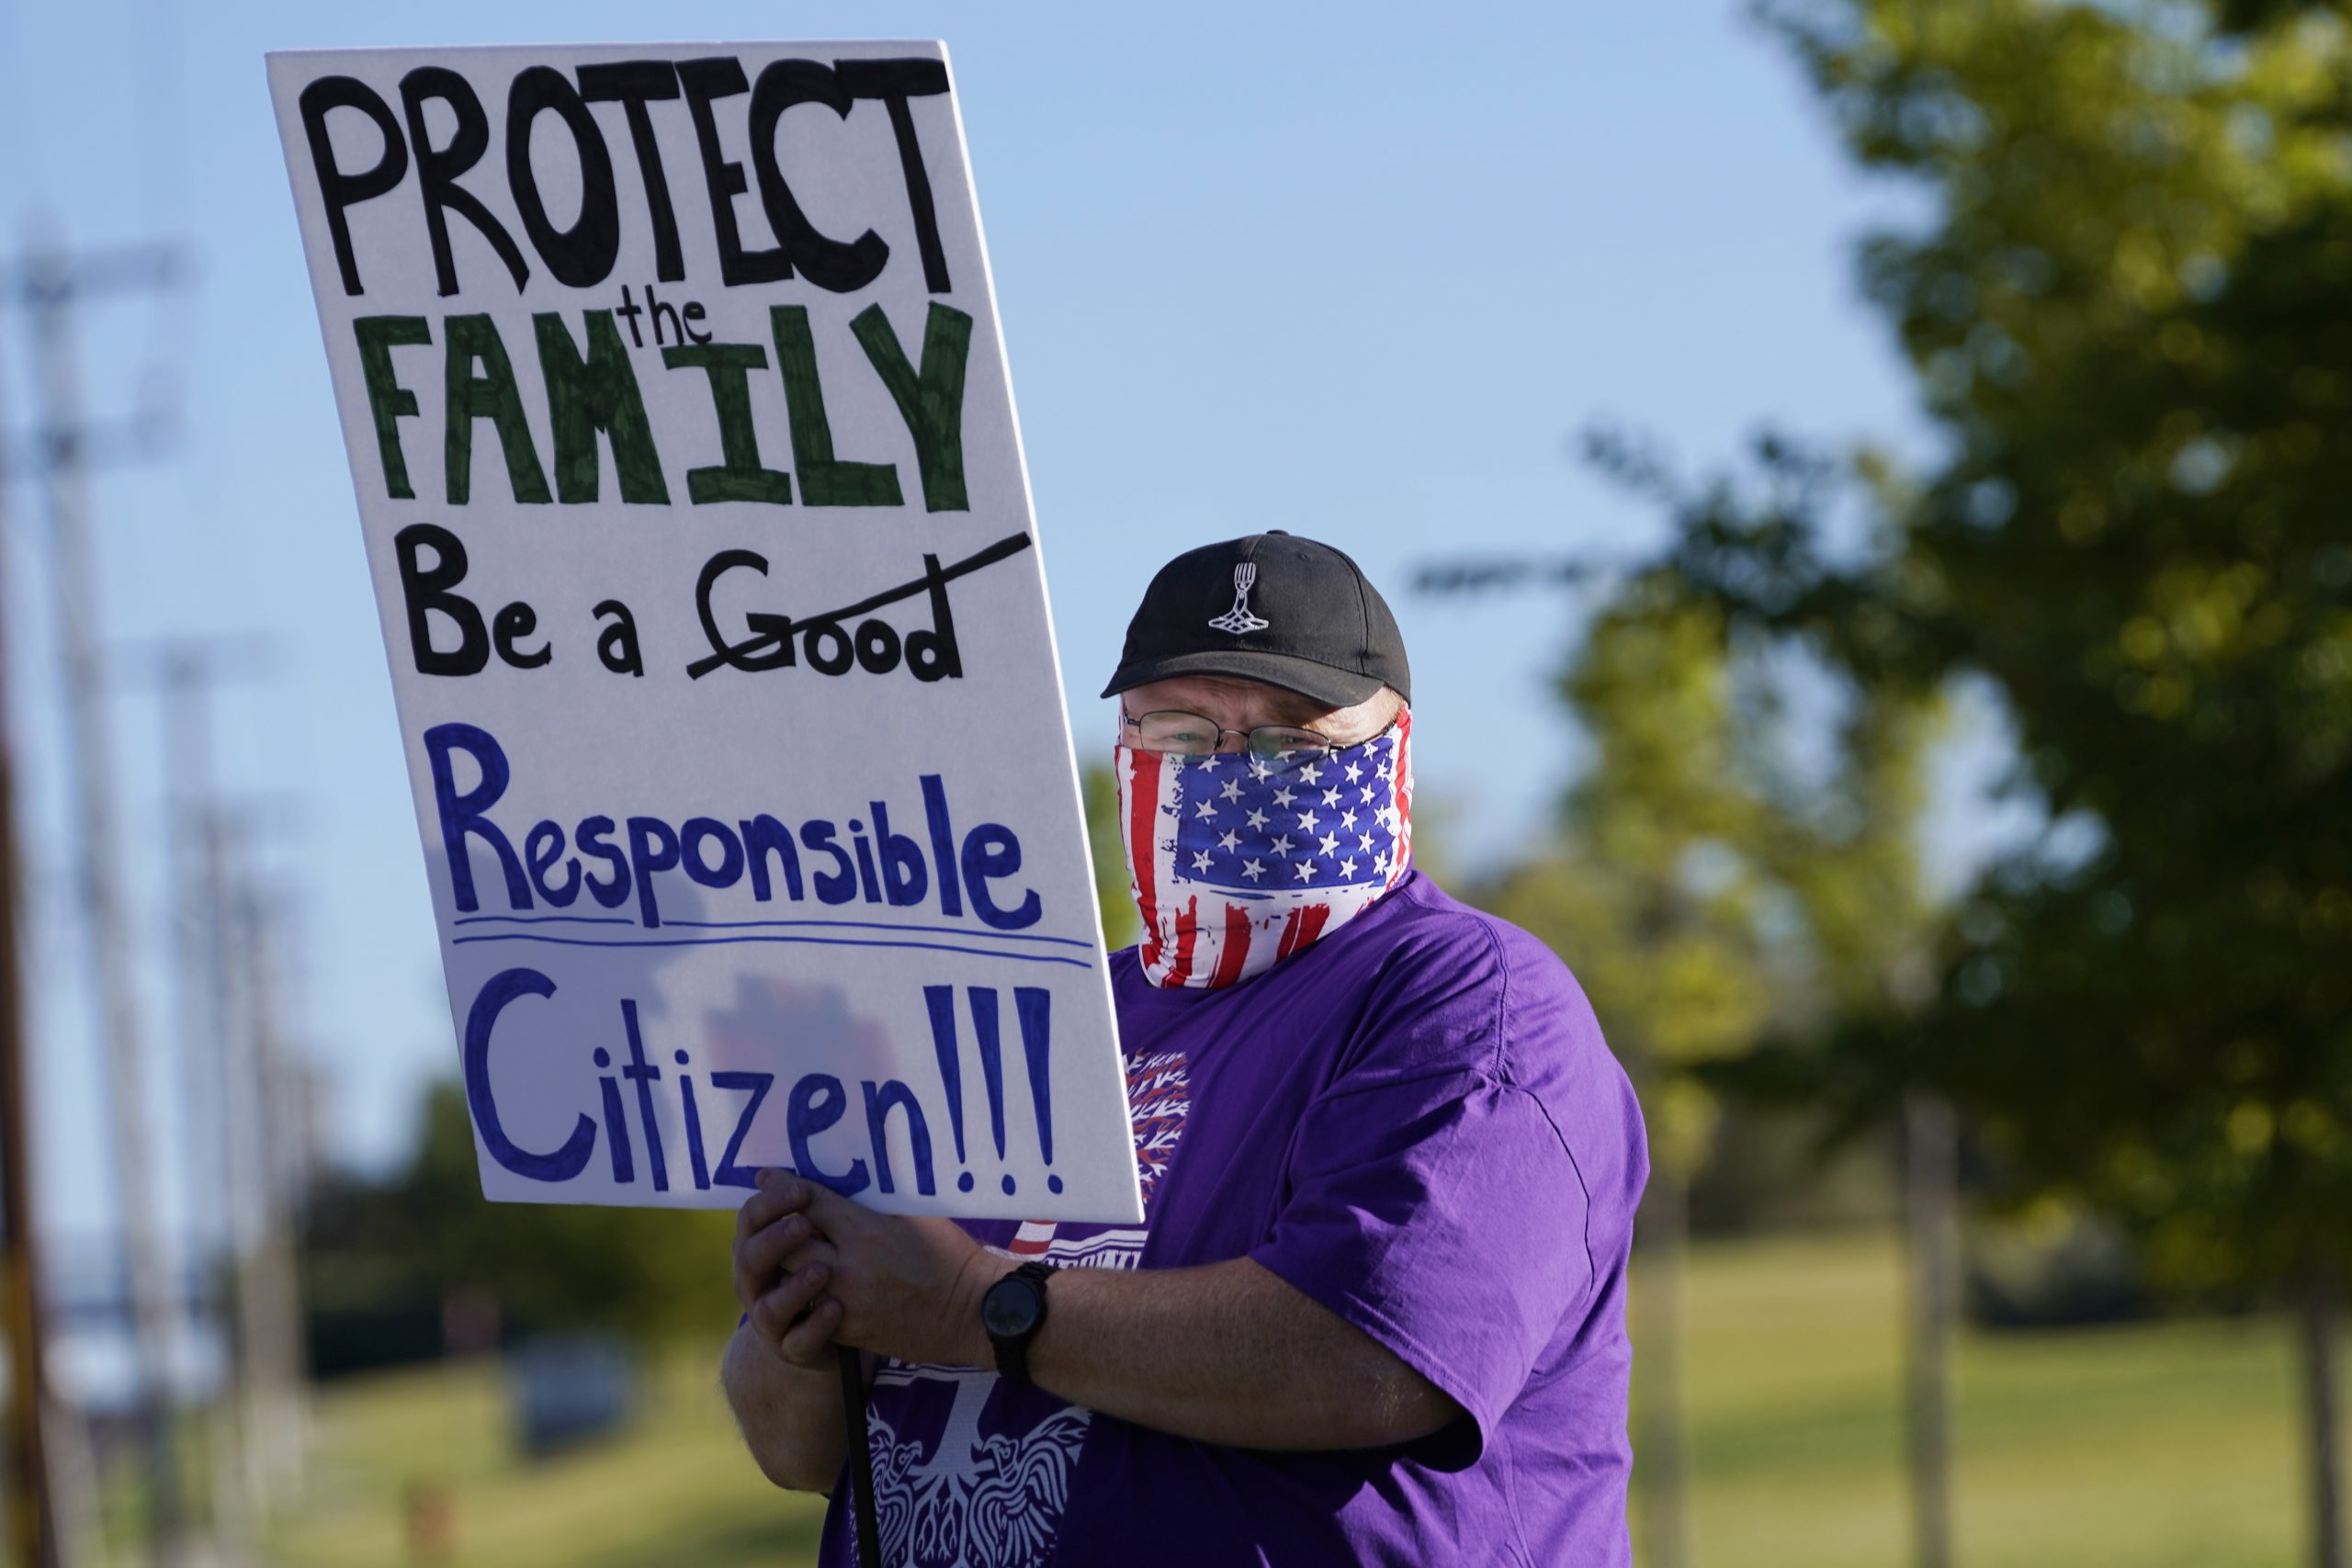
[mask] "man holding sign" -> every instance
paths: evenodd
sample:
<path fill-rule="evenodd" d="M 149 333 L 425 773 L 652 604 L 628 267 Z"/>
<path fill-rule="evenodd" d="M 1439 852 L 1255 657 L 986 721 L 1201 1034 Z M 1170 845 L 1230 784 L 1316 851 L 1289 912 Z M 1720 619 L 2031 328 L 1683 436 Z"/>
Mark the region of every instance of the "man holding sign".
<path fill-rule="evenodd" d="M 760 44 L 281 52 L 268 70 L 376 591 L 485 1195 L 502 1201 L 743 1207 L 729 1389 L 762 1465 L 780 1483 L 828 1488 L 844 1461 L 836 1346 L 871 1351 L 879 1543 L 892 1563 L 1625 1561 L 1623 1263 L 1645 1162 L 1634 1102 L 1566 971 L 1526 936 L 1454 903 L 1410 868 L 1408 673 L 1389 611 L 1344 556 L 1298 538 L 1264 535 L 1181 557 L 1151 584 L 1112 688 L 1125 705 L 1117 761 L 1143 944 L 1103 955 L 1037 540 L 953 80 L 936 43 Z M 835 1508 L 827 1560 L 851 1561 L 847 1511 Z"/>
<path fill-rule="evenodd" d="M 835 1345 L 880 1356 L 868 1417 L 883 1562 L 998 1565 L 1364 1562 L 1625 1563 L 1627 1344 L 1622 1325 L 1624 1265 L 1647 1160 L 1636 1103 L 1568 972 L 1525 933 L 1454 902 L 1410 865 L 1409 672 L 1389 608 L 1344 554 L 1277 532 L 1190 551 L 1153 579 L 1107 692 L 1123 702 L 1116 759 L 1126 856 L 1145 939 L 1112 964 L 1146 1223 L 1138 1227 L 886 1217 L 797 1173 L 769 1170 L 741 1212 L 733 1272 L 748 1314 L 727 1354 L 724 1382 L 755 1458 L 778 1485 L 832 1491 L 845 1454 Z M 823 1562 L 855 1562 L 850 1510 L 836 1490 Z"/>

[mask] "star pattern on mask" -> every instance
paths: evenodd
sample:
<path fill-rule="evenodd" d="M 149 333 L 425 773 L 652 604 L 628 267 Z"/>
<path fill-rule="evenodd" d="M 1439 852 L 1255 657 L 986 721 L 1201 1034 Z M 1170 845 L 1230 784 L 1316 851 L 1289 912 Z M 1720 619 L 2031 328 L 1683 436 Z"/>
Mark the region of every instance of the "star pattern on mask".
<path fill-rule="evenodd" d="M 1158 807 L 1167 817 L 1159 852 L 1166 875 L 1200 886 L 1265 895 L 1277 886 L 1316 897 L 1381 885 L 1402 864 L 1404 814 L 1393 781 L 1401 776 L 1396 740 L 1385 735 L 1358 748 L 1283 754 L 1234 752 L 1190 757 L 1181 780 L 1164 773 Z M 1214 903 L 1201 908 L 1202 927 L 1216 918 Z"/>

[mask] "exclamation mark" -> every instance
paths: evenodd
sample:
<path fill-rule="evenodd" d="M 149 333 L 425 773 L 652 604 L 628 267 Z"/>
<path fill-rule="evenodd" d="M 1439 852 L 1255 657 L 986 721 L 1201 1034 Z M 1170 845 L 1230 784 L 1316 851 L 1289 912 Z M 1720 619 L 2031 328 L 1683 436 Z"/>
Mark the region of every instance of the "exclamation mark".
<path fill-rule="evenodd" d="M 925 986 L 924 992 L 938 1066 L 947 1098 L 951 1128 L 958 1165 L 967 1164 L 961 1091 L 960 1062 L 955 1024 L 952 985 Z M 974 1176 L 966 1168 L 957 1177 L 958 1190 L 968 1192 L 974 1188 Z"/>
<path fill-rule="evenodd" d="M 1023 1043 L 1025 1060 L 1044 1162 L 1050 1168 L 1054 1159 L 1053 1130 L 1050 1089 L 1050 993 L 1044 987 L 1019 987 L 1014 989 L 1016 1013 Z M 1065 1184 L 1057 1174 L 1047 1174 L 1048 1190 L 1058 1195 Z"/>
<path fill-rule="evenodd" d="M 967 987 L 967 1003 L 972 1019 L 989 1107 L 992 1137 L 1001 1166 L 1007 1151 L 998 995 L 994 987 Z M 1008 1197 L 1015 1192 L 1018 1184 L 1009 1171 L 1001 1177 L 1001 1190 Z"/>

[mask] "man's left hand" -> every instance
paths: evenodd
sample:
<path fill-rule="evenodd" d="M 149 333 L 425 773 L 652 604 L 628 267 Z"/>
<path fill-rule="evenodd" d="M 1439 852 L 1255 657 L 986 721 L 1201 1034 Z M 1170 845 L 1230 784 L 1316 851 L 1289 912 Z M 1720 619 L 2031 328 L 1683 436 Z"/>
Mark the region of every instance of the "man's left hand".
<path fill-rule="evenodd" d="M 829 1282 L 817 1308 L 837 1302 L 840 1317 L 831 1341 L 909 1361 L 985 1367 L 992 1363 L 992 1349 L 979 1321 L 979 1303 L 988 1288 L 1015 1267 L 1013 1261 L 981 1247 L 952 1220 L 881 1215 L 787 1170 L 763 1170 L 759 1174 L 760 1193 L 746 1203 L 788 1211 L 747 1236 L 738 1250 L 752 1271 L 777 1269 L 786 1281 L 814 1264 L 826 1266 Z M 753 1324 L 780 1315 L 787 1323 L 801 1304 L 795 1301 L 790 1314 L 752 1314 Z"/>

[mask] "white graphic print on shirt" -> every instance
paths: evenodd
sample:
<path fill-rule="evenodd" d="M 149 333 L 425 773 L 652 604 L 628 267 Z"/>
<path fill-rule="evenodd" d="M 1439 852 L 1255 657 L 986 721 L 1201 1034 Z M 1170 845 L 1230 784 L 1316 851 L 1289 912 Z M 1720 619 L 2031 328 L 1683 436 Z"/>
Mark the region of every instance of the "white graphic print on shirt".
<path fill-rule="evenodd" d="M 876 1515 L 885 1561 L 929 1568 L 1040 1568 L 1049 1555 L 1092 1412 L 1079 1405 L 1057 1405 L 1023 1434 L 981 1435 L 982 1415 L 1001 1382 L 991 1371 L 885 1360 L 876 1371 L 867 1428 L 874 1456 Z M 1140 1260 L 1155 1192 L 1182 1136 L 1190 1106 L 1185 1055 L 1170 1051 L 1128 1064 L 1127 1092 L 1147 1228 L 1063 1227 L 1038 1222 L 1024 1223 L 1007 1249 L 1017 1258 L 1043 1258 L 1060 1266 L 1133 1269 Z M 901 1438 L 881 1409 L 889 1390 L 913 1390 L 953 1385 L 952 1403 L 936 1443 Z"/>

